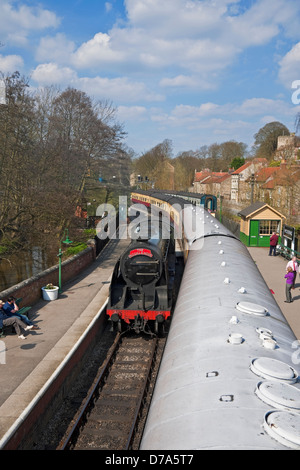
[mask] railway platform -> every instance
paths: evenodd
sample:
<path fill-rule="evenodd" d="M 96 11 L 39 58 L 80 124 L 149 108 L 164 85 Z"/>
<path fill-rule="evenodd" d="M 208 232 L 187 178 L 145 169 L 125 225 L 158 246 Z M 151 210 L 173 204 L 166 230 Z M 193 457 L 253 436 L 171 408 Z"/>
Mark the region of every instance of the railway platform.
<path fill-rule="evenodd" d="M 288 261 L 279 255 L 275 256 L 269 256 L 269 248 L 261 247 L 248 247 L 248 250 L 252 258 L 256 264 L 260 272 L 278 305 L 298 340 L 300 340 L 300 278 L 298 273 L 296 278 L 295 289 L 291 291 L 292 293 L 293 303 L 285 303 L 286 298 L 285 295 L 285 285 L 286 281 L 284 277 L 286 273 L 286 266 Z"/>
<path fill-rule="evenodd" d="M 26 339 L 21 341 L 16 334 L 7 334 L 4 338 L 0 338 L 0 449 L 4 447 L 6 441 L 13 428 L 18 426 L 42 389 L 45 388 L 59 367 L 97 317 L 107 300 L 111 275 L 118 258 L 129 242 L 129 240 L 111 240 L 90 267 L 75 278 L 63 285 L 61 293 L 56 301 L 46 301 L 42 299 L 31 308 L 29 318 L 40 328 L 26 333 Z"/>

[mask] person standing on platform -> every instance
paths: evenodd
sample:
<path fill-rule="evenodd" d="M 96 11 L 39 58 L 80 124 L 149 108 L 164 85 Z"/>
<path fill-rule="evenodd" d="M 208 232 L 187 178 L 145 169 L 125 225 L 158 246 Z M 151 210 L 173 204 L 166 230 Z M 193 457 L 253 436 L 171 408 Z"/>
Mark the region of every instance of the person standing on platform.
<path fill-rule="evenodd" d="M 294 275 L 291 267 L 288 267 L 287 273 L 284 277 L 286 278 L 286 300 L 283 302 L 288 303 L 294 302 L 293 301 L 291 294 L 291 291 L 293 284 Z"/>
<path fill-rule="evenodd" d="M 271 256 L 273 252 L 273 257 L 274 256 L 276 256 L 276 248 L 279 236 L 278 238 L 278 236 L 276 232 L 273 232 L 272 236 L 270 238 L 270 243 L 269 256 Z"/>
<path fill-rule="evenodd" d="M 288 273 L 288 268 L 291 267 L 293 272 L 294 277 L 293 281 L 293 285 L 292 287 L 293 289 L 295 288 L 295 284 L 297 273 L 298 271 L 299 273 L 299 264 L 298 264 L 296 256 L 293 256 L 291 260 L 287 263 L 286 270 Z"/>

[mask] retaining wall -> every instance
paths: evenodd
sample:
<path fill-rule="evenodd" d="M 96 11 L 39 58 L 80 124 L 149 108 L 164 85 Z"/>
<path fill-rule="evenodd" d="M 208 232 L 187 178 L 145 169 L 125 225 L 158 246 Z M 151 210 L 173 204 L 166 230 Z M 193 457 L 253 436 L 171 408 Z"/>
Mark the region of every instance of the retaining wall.
<path fill-rule="evenodd" d="M 0 293 L 0 299 L 5 300 L 10 296 L 14 296 L 16 298 L 22 298 L 22 306 L 27 306 L 32 305 L 39 301 L 42 297 L 42 293 L 41 288 L 45 286 L 46 284 L 51 283 L 58 286 L 59 274 L 59 266 L 58 264 L 28 279 L 1 292 Z M 61 270 L 62 284 L 73 278 L 90 265 L 96 259 L 96 243 L 92 240 L 91 240 L 88 247 L 83 251 L 76 255 L 62 262 Z"/>

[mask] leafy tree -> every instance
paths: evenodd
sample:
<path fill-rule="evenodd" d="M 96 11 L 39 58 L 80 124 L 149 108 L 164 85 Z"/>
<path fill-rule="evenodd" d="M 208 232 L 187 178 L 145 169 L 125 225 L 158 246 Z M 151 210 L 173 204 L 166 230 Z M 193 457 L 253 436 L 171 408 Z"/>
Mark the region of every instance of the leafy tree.
<path fill-rule="evenodd" d="M 290 135 L 290 133 L 286 126 L 276 120 L 267 124 L 258 131 L 254 136 L 255 139 L 254 146 L 255 157 L 263 157 L 269 159 L 271 159 L 273 155 L 277 148 L 278 137 L 284 135 Z"/>
<path fill-rule="evenodd" d="M 70 88 L 62 92 L 52 87 L 30 94 L 27 79 L 16 72 L 4 78 L 6 94 L 6 104 L 0 105 L 0 175 L 1 179 L 0 194 L 0 237 L 10 243 L 12 239 L 21 242 L 23 246 L 33 236 L 40 241 L 46 232 L 53 239 L 72 218 L 75 211 L 76 203 L 83 193 L 87 176 L 93 174 L 97 182 L 100 169 L 117 175 L 120 183 L 123 176 L 129 178 L 131 155 L 123 145 L 124 132 L 121 125 L 115 121 L 115 111 L 112 106 L 106 102 L 94 103 L 86 93 Z"/>
<path fill-rule="evenodd" d="M 168 163 L 172 165 L 171 157 L 172 155 L 172 142 L 167 139 L 161 143 L 157 145 L 145 153 L 140 157 L 134 161 L 134 171 L 135 175 L 141 175 L 143 179 L 148 178 L 149 183 L 150 185 L 152 181 L 155 185 L 155 188 L 160 189 L 166 189 L 170 188 L 170 184 L 168 167 Z"/>
<path fill-rule="evenodd" d="M 230 166 L 230 167 L 235 169 L 236 170 L 242 166 L 245 162 L 245 159 L 241 157 L 236 157 L 231 161 Z"/>

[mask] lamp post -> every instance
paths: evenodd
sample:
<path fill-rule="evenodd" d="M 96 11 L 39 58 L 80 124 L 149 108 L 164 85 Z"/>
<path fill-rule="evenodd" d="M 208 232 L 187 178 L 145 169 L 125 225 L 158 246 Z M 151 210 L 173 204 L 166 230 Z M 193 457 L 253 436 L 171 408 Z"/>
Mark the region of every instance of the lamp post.
<path fill-rule="evenodd" d="M 65 229 L 64 230 L 64 234 L 60 241 L 60 243 L 59 252 L 57 256 L 59 257 L 59 293 L 61 293 L 62 282 L 61 279 L 61 264 L 62 264 L 61 260 L 63 252 L 61 248 L 62 244 L 61 246 L 62 243 L 69 244 L 73 243 L 72 242 L 69 238 L 69 233 L 67 228 Z M 66 233 L 66 238 L 64 241 L 63 239 L 65 235 Z"/>

